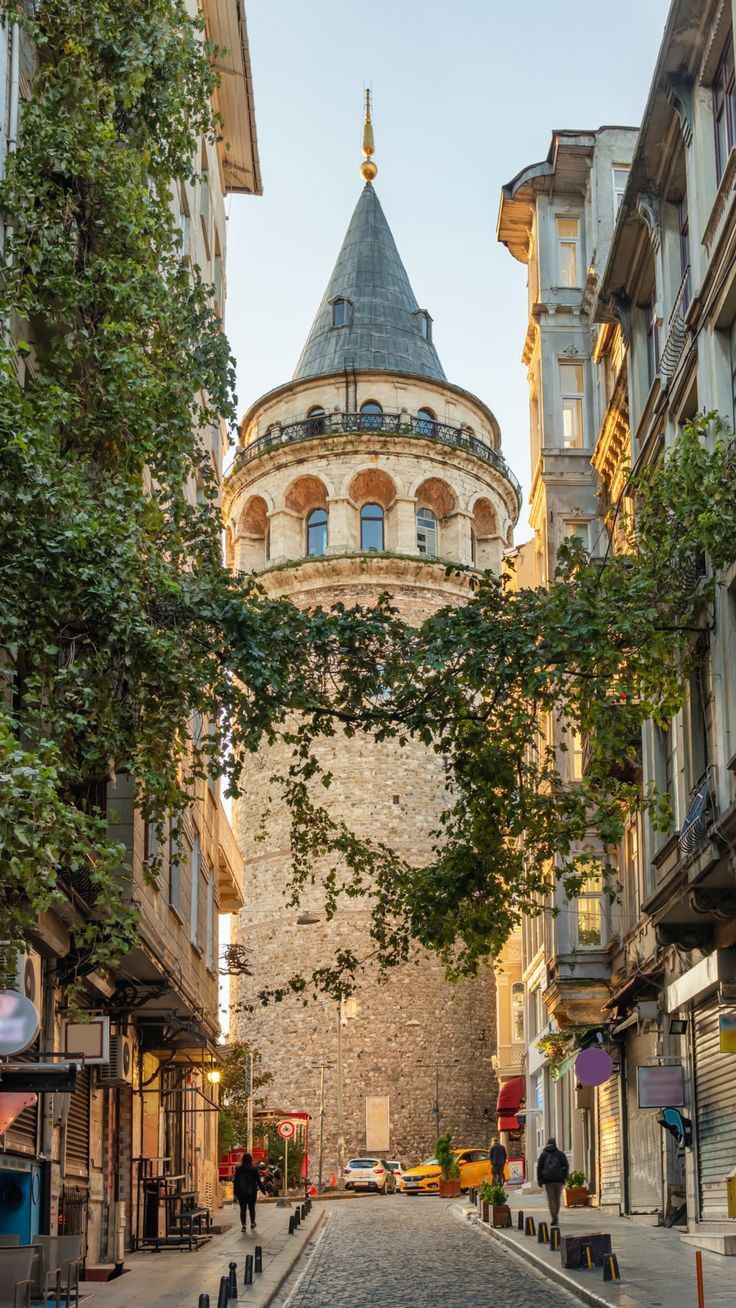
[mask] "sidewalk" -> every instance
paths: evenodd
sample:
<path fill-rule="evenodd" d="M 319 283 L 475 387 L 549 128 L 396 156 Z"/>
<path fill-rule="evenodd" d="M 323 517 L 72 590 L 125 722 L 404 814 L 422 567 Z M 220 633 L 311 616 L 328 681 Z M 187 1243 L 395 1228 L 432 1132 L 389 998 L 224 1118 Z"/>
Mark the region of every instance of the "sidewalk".
<path fill-rule="evenodd" d="M 513 1229 L 494 1230 L 477 1218 L 477 1228 L 565 1287 L 583 1301 L 601 1308 L 697 1308 L 695 1249 L 681 1240 L 677 1232 L 602 1213 L 594 1208 L 562 1210 L 560 1216 L 561 1233 L 571 1235 L 610 1232 L 613 1252 L 618 1256 L 621 1282 L 604 1282 L 601 1267 L 585 1271 L 562 1269 L 560 1255 L 517 1230 L 517 1215 L 520 1208 L 537 1221 L 549 1219 L 544 1194 L 511 1194 Z M 736 1259 L 703 1251 L 704 1302 L 707 1308 L 732 1308 L 736 1301 Z M 475 1210 L 464 1206 L 463 1213 L 474 1221 Z"/>
<path fill-rule="evenodd" d="M 80 1288 L 91 1308 L 197 1308 L 200 1293 L 210 1294 L 210 1308 L 217 1308 L 220 1278 L 228 1273 L 229 1261 L 237 1262 L 238 1301 L 252 1308 L 267 1308 L 325 1218 L 325 1209 L 316 1203 L 294 1236 L 288 1234 L 288 1219 L 295 1206 L 288 1210 L 269 1203 L 259 1203 L 257 1209 L 257 1233 L 241 1233 L 237 1208 L 229 1205 L 215 1214 L 215 1222 L 225 1228 L 223 1234 L 215 1236 L 196 1253 L 172 1248 L 158 1253 L 145 1251 L 125 1256 L 125 1274 L 109 1282 L 82 1282 Z M 263 1271 L 249 1288 L 244 1285 L 245 1255 L 254 1252 L 257 1243 L 263 1249 Z"/>

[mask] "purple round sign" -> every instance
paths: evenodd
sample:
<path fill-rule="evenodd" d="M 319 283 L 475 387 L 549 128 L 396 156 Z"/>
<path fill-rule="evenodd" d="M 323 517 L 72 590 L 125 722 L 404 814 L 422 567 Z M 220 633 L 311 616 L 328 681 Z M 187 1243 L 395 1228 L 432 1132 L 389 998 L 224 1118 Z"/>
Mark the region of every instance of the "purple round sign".
<path fill-rule="evenodd" d="M 596 1086 L 601 1085 L 609 1079 L 612 1073 L 613 1065 L 611 1057 L 605 1050 L 598 1048 L 590 1048 L 581 1052 L 576 1059 L 575 1070 L 578 1079 L 583 1085 Z"/>

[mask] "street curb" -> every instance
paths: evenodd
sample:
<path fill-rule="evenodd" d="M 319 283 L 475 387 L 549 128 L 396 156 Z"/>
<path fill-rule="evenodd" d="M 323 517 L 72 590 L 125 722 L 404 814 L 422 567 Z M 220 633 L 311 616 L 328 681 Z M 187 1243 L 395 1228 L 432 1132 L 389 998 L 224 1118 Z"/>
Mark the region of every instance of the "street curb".
<path fill-rule="evenodd" d="M 262 1308 L 267 1308 L 275 1299 L 280 1292 L 310 1242 L 316 1235 L 327 1216 L 327 1212 L 323 1210 L 318 1213 L 316 1223 L 310 1227 L 306 1237 L 303 1241 L 294 1251 L 293 1256 L 285 1267 L 282 1275 L 271 1291 L 267 1298 L 262 1301 Z"/>
<path fill-rule="evenodd" d="M 612 1308 L 612 1301 L 599 1295 L 576 1281 L 563 1270 L 547 1263 L 531 1248 L 521 1246 L 503 1234 L 501 1230 L 489 1226 L 478 1217 L 472 1224 L 480 1231 L 498 1243 L 521 1262 L 530 1264 L 545 1277 L 555 1281 L 582 1301 L 596 1308 Z"/>

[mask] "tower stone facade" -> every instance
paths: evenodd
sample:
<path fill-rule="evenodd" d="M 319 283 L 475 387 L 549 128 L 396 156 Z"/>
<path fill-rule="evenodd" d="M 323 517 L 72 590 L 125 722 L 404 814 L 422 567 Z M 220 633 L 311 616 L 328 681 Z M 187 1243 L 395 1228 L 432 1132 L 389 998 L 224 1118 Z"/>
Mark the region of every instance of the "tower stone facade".
<path fill-rule="evenodd" d="M 406 621 L 417 624 L 442 607 L 466 602 L 474 569 L 498 570 L 520 508 L 518 487 L 501 456 L 499 424 L 479 399 L 446 380 L 432 340 L 432 318 L 416 301 L 372 184 L 367 180 L 293 379 L 260 399 L 243 418 L 240 450 L 226 490 L 227 552 L 232 568 L 257 572 L 267 592 L 303 606 L 370 605 L 386 590 Z M 306 1005 L 295 999 L 233 1017 L 233 1031 L 254 1043 L 273 1078 L 267 1090 L 271 1107 L 311 1112 L 314 1143 L 320 1112 L 320 1065 L 324 1065 L 324 1170 L 326 1178 L 352 1153 L 379 1152 L 411 1163 L 432 1152 L 438 1125 L 462 1145 L 484 1147 L 495 1122 L 495 991 L 491 967 L 475 979 L 451 985 L 435 959 L 420 954 L 381 985 L 368 962 L 356 995 L 339 1006 L 326 998 Z M 290 870 L 288 815 L 269 794 L 267 778 L 284 762 L 277 745 L 253 761 L 246 796 L 235 805 L 234 826 L 246 864 L 245 908 L 234 922 L 233 937 L 252 949 L 259 980 L 273 986 L 330 961 L 340 946 L 368 956 L 370 906 L 362 900 L 344 901 L 333 921 L 325 921 L 319 869 L 298 910 L 288 907 L 285 892 Z M 322 802 L 359 834 L 379 835 L 412 864 L 431 860 L 431 834 L 446 800 L 442 760 L 415 741 L 405 746 L 337 735 L 320 746 L 320 758 L 334 778 Z M 236 982 L 233 999 L 253 999 L 246 980 Z M 259 816 L 271 802 L 264 841 L 258 840 Z M 447 562 L 465 565 L 467 571 L 446 575 Z M 311 1148 L 310 1175 L 317 1173 L 316 1141 Z"/>

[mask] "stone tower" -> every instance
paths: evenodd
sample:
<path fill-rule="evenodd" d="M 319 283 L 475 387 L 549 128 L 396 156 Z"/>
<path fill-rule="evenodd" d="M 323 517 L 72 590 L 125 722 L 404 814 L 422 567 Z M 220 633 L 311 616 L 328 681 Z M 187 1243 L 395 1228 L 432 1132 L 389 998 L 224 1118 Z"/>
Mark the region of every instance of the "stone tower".
<path fill-rule="evenodd" d="M 417 303 L 372 183 L 376 168 L 369 157 L 363 166 L 366 182 L 293 378 L 255 403 L 242 419 L 241 447 L 226 489 L 227 550 L 231 567 L 258 573 L 267 592 L 304 606 L 369 605 L 386 590 L 405 619 L 416 624 L 443 606 L 466 602 L 473 568 L 498 570 L 520 508 L 518 486 L 500 454 L 500 429 L 491 411 L 476 397 L 446 379 L 433 342 L 432 317 Z M 377 1151 L 413 1163 L 432 1152 L 438 1125 L 462 1145 L 484 1147 L 495 1122 L 495 994 L 491 968 L 473 980 L 450 985 L 436 959 L 422 956 L 379 985 L 368 965 L 357 995 L 339 1007 L 328 999 L 304 1005 L 296 999 L 233 1017 L 233 1033 L 252 1041 L 273 1078 L 268 1088 L 269 1106 L 313 1114 L 310 1173 L 317 1176 L 320 1064 L 324 1064 L 324 1174 L 327 1179 L 352 1153 Z M 367 904 L 353 900 L 326 923 L 318 883 L 297 910 L 287 908 L 284 893 L 290 867 L 287 815 L 277 807 L 270 812 L 266 843 L 254 840 L 269 777 L 280 765 L 278 746 L 253 762 L 248 795 L 235 806 L 234 826 L 245 860 L 245 907 L 233 924 L 233 938 L 251 948 L 260 984 L 276 985 L 331 960 L 339 946 L 369 955 Z M 322 802 L 360 834 L 377 834 L 417 865 L 431 858 L 431 833 L 445 801 L 441 760 L 417 743 L 404 747 L 335 735 L 320 751 L 334 779 Z M 252 981 L 234 983 L 234 999 L 253 999 Z M 447 562 L 465 565 L 468 573 L 446 576 Z"/>

